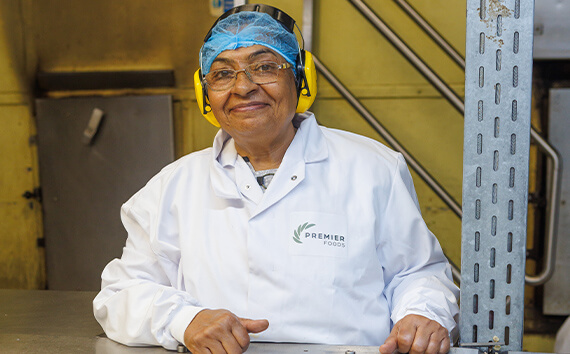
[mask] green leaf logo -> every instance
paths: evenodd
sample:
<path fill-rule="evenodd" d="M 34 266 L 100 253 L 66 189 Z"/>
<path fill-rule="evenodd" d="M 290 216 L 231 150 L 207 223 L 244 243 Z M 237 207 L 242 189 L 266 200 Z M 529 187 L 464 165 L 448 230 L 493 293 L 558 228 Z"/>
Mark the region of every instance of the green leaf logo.
<path fill-rule="evenodd" d="M 298 226 L 297 230 L 294 230 L 294 234 L 293 239 L 295 242 L 300 244 L 303 243 L 300 238 L 302 231 L 303 231 L 311 227 L 315 226 L 315 224 L 310 224 L 307 222 Z"/>

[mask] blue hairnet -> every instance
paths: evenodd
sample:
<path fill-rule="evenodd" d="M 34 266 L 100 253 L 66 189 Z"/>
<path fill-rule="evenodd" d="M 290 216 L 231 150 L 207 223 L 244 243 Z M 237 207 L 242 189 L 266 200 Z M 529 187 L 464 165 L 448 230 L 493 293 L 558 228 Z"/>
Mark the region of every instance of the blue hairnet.
<path fill-rule="evenodd" d="M 220 53 L 226 50 L 233 50 L 242 47 L 247 47 L 255 45 L 263 45 L 273 50 L 278 53 L 288 62 L 293 65 L 294 70 L 296 70 L 295 65 L 296 58 L 299 53 L 299 46 L 296 38 L 294 34 L 290 32 L 276 20 L 266 13 L 254 12 L 247 11 L 235 13 L 220 21 L 217 24 L 212 30 L 210 37 L 203 46 L 201 50 L 201 67 L 204 76 L 208 73 L 213 62 Z"/>

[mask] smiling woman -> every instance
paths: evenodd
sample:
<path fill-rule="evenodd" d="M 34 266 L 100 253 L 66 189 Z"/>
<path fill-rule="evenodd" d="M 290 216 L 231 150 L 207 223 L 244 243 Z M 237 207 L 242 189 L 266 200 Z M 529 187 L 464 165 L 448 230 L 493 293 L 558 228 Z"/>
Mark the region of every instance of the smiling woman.
<path fill-rule="evenodd" d="M 453 285 L 449 266 L 435 238 L 422 219 L 410 173 L 402 156 L 376 141 L 354 134 L 320 126 L 314 114 L 306 111 L 312 100 L 298 108 L 305 97 L 316 94 L 307 78 L 308 53 L 299 48 L 292 32 L 294 21 L 281 11 L 269 6 L 250 4 L 232 9 L 215 24 L 203 45 L 200 69 L 195 75 L 198 101 L 204 117 L 220 127 L 211 148 L 191 154 L 166 167 L 122 207 L 122 219 L 129 236 L 122 258 L 112 261 L 103 272 L 102 290 L 94 301 L 94 313 L 109 337 L 130 345 L 159 344 L 171 349 L 182 342 L 194 353 L 243 353 L 251 341 L 379 345 L 382 353 L 403 352 L 447 352 L 456 323 L 458 289 Z M 393 324 L 398 331 L 390 333 Z"/>
<path fill-rule="evenodd" d="M 292 123 L 297 103 L 297 95 L 294 75 L 292 70 L 279 70 L 275 82 L 264 84 L 255 84 L 246 74 L 242 75 L 237 74 L 234 85 L 225 91 L 219 91 L 209 90 L 208 94 L 212 111 L 223 129 L 235 140 L 236 149 L 240 155 L 248 157 L 255 170 L 261 170 L 277 168 L 281 162 L 287 148 L 295 135 L 295 128 Z M 281 63 L 285 61 L 280 55 L 269 49 L 260 45 L 224 51 L 215 59 L 211 67 L 213 71 L 228 68 L 236 71 L 260 61 L 276 61 Z"/>

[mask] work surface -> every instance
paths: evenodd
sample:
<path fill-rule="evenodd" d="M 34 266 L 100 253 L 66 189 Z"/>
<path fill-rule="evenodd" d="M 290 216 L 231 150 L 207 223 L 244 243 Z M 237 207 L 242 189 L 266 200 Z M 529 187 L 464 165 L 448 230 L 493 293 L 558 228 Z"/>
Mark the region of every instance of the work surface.
<path fill-rule="evenodd" d="M 124 346 L 106 338 L 101 328 L 94 318 L 92 312 L 92 301 L 96 292 L 41 291 L 13 290 L 0 290 L 0 353 L 7 353 L 126 353 L 168 353 L 165 349 L 154 347 L 136 348 Z M 359 354 L 378 353 L 378 346 L 339 346 L 296 344 L 252 343 L 246 353 L 276 353 L 343 354 L 352 352 Z M 478 351 L 461 349 L 461 354 L 472 354 Z M 451 352 L 457 352 L 457 348 L 453 348 Z"/>
<path fill-rule="evenodd" d="M 155 347 L 135 348 L 124 346 L 106 338 L 101 328 L 94 318 L 92 311 L 92 301 L 96 292 L 41 291 L 10 290 L 0 290 L 0 353 L 21 353 L 25 352 L 60 353 L 169 353 L 164 349 Z M 378 353 L 378 347 L 306 345 L 296 344 L 285 344 L 252 343 L 247 353 L 345 353 L 348 349 L 357 353 Z"/>

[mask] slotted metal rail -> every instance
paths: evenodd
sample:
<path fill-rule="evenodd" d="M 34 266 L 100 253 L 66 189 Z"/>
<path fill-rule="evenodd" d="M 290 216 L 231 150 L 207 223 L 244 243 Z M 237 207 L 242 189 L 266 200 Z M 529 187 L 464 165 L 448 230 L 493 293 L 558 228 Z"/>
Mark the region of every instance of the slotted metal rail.
<path fill-rule="evenodd" d="M 524 297 L 529 163 L 530 145 L 534 0 L 467 0 L 467 7 L 464 150 L 463 167 L 462 274 L 460 341 L 485 351 L 489 342 L 501 342 L 500 351 L 521 350 L 524 319 Z"/>

